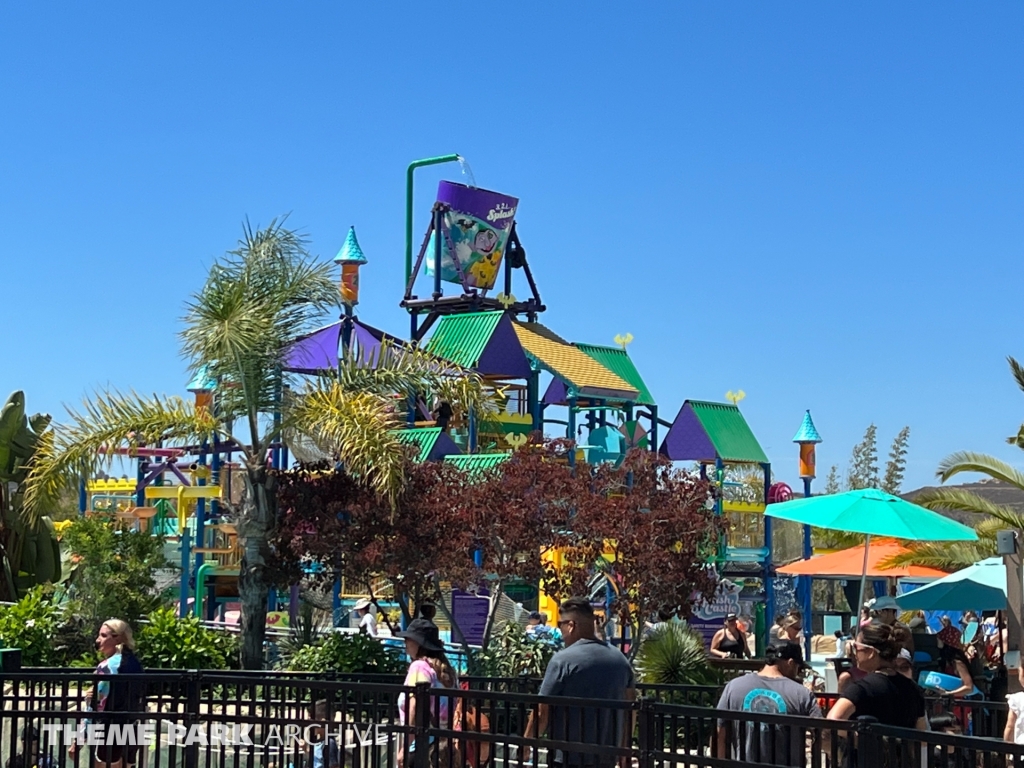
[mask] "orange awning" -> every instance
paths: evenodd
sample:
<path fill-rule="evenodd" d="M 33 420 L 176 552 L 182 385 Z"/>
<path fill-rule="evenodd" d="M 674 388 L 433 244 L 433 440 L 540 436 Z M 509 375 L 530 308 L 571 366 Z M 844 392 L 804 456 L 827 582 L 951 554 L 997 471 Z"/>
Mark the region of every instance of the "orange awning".
<path fill-rule="evenodd" d="M 777 569 L 778 573 L 786 575 L 806 575 L 818 577 L 849 578 L 860 578 L 864 565 L 864 545 L 813 557 L 808 560 L 801 560 Z M 947 575 L 945 571 L 923 566 L 906 566 L 883 570 L 879 564 L 900 553 L 907 551 L 905 547 L 893 540 L 873 540 L 868 551 L 868 563 L 867 576 L 874 578 L 929 577 L 940 578 Z"/>

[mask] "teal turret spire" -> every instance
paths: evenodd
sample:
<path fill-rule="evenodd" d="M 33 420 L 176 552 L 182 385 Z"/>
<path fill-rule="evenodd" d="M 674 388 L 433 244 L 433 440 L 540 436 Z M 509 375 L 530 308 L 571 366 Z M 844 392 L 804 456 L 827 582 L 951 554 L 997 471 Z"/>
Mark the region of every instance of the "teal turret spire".
<path fill-rule="evenodd" d="M 807 410 L 800 427 L 792 441 L 796 443 L 821 443 L 822 439 L 816 429 L 811 417 L 810 411 Z"/>
<path fill-rule="evenodd" d="M 363 265 L 368 262 L 358 243 L 353 225 L 349 231 L 345 240 L 340 250 L 334 258 L 334 262 L 340 264 L 348 264 Z"/>

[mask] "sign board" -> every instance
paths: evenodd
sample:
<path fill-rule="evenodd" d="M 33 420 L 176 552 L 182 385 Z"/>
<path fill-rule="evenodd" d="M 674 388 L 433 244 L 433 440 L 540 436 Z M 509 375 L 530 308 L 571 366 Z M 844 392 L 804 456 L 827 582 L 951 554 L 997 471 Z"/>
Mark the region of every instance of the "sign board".
<path fill-rule="evenodd" d="M 452 643 L 459 643 L 464 641 L 470 645 L 482 645 L 490 603 L 488 592 L 482 589 L 474 593 L 455 589 L 452 593 L 452 615 L 454 622 L 452 629 Z"/>
<path fill-rule="evenodd" d="M 740 594 L 742 590 L 742 586 L 726 579 L 721 579 L 714 600 L 702 604 L 694 610 L 693 615 L 688 621 L 688 625 L 702 633 L 708 646 L 716 632 L 724 627 L 724 617 L 729 613 L 742 614 L 741 607 Z"/>

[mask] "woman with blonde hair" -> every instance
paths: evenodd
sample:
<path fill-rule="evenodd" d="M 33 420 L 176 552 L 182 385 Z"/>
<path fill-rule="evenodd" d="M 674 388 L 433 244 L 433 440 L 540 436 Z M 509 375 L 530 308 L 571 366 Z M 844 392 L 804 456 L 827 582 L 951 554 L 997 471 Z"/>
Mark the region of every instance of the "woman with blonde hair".
<path fill-rule="evenodd" d="M 142 666 L 135 654 L 135 643 L 131 626 L 125 621 L 118 619 L 109 619 L 102 624 L 95 642 L 101 659 L 95 671 L 100 678 L 95 686 L 87 695 L 87 710 L 95 712 L 106 711 L 124 713 L 142 712 L 144 681 L 140 679 L 120 681 L 101 679 L 106 676 L 137 675 L 143 672 Z M 122 768 L 135 763 L 136 747 L 116 744 L 103 744 L 93 748 L 92 761 L 95 766 L 107 768 Z M 112 723 L 122 725 L 132 722 L 135 718 L 128 714 L 120 718 L 112 718 L 106 721 L 108 734 Z M 73 741 L 68 750 L 73 755 L 77 749 L 77 744 Z"/>

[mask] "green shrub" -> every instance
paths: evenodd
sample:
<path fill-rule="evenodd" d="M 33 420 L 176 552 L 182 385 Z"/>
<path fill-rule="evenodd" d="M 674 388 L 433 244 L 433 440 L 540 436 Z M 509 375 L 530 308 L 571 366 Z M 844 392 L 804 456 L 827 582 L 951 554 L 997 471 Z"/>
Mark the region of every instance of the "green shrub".
<path fill-rule="evenodd" d="M 70 581 L 70 593 L 74 613 L 97 627 L 105 620 L 113 618 L 123 619 L 135 627 L 140 619 L 160 607 L 161 599 L 155 589 L 155 571 L 168 565 L 163 553 L 163 539 L 144 532 L 134 531 L 112 519 L 97 515 L 78 519 L 64 532 L 63 541 L 70 551 L 75 565 Z"/>
<path fill-rule="evenodd" d="M 405 666 L 398 653 L 384 647 L 381 642 L 364 634 L 333 632 L 322 641 L 301 648 L 293 653 L 288 661 L 288 669 L 294 671 L 358 673 L 398 674 L 405 670 Z"/>
<path fill-rule="evenodd" d="M 683 623 L 666 623 L 657 627 L 642 640 L 635 662 L 639 678 L 642 682 L 656 684 L 712 685 L 720 685 L 722 681 L 721 674 L 709 663 L 703 637 L 700 633 Z"/>
<path fill-rule="evenodd" d="M 0 646 L 21 649 L 23 666 L 63 666 L 68 660 L 64 651 L 53 641 L 65 621 L 64 612 L 53 600 L 53 588 L 48 586 L 39 586 L 32 589 L 17 603 L 7 606 L 0 606 Z"/>
<path fill-rule="evenodd" d="M 498 627 L 492 634 L 487 648 L 474 654 L 472 658 L 471 667 L 473 674 L 494 677 L 542 677 L 551 657 L 562 645 L 561 639 L 552 640 L 528 636 L 520 625 L 514 622 L 506 622 Z"/>
<path fill-rule="evenodd" d="M 144 667 L 151 669 L 226 669 L 237 668 L 238 648 L 237 638 L 226 632 L 206 628 L 195 616 L 178 617 L 172 608 L 160 608 L 149 614 L 149 623 L 140 627 L 136 634 L 136 653 Z"/>

